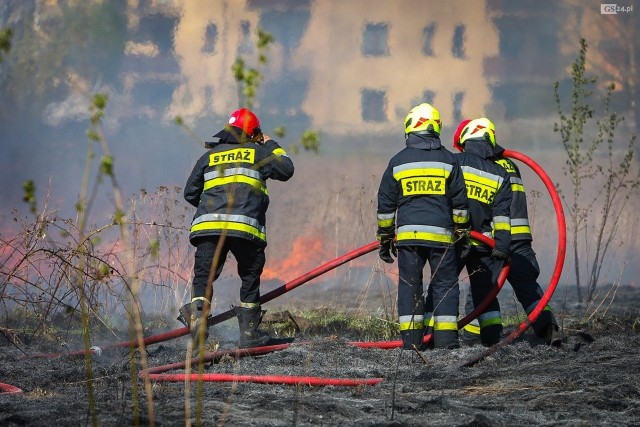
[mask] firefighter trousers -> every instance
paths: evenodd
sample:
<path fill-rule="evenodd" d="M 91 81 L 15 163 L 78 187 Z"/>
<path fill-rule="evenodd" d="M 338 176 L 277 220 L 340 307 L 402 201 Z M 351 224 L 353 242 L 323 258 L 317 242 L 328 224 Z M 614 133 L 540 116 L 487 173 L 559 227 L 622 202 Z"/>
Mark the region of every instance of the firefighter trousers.
<path fill-rule="evenodd" d="M 194 266 L 194 273 L 192 298 L 207 297 L 207 284 L 211 270 L 215 268 L 212 284 L 222 272 L 228 253 L 232 253 L 237 262 L 237 272 L 241 280 L 240 297 L 240 302 L 254 304 L 260 302 L 260 278 L 266 261 L 264 247 L 246 239 L 228 236 L 223 239 L 218 236 L 200 237 L 195 243 L 196 248 Z M 216 249 L 221 241 L 223 246 L 219 248 L 220 254 L 216 257 Z M 209 298 L 213 295 L 210 290 Z"/>
<path fill-rule="evenodd" d="M 518 300 L 527 314 L 531 313 L 538 304 L 543 295 L 543 291 L 537 281 L 540 271 L 535 252 L 529 242 L 523 242 L 514 246 L 510 255 L 511 264 L 511 268 L 507 279 L 511 285 L 515 295 Z M 549 325 L 556 327 L 557 323 L 549 306 L 546 306 L 532 327 L 537 336 L 543 335 Z"/>
<path fill-rule="evenodd" d="M 458 347 L 457 319 L 459 300 L 459 292 L 457 268 L 457 257 L 453 247 L 441 248 L 434 248 L 414 245 L 412 246 L 398 246 L 399 283 L 398 288 L 398 311 L 401 331 L 408 329 L 424 329 L 426 298 L 423 285 L 423 269 L 428 261 L 430 267 L 431 279 L 429 285 L 429 298 L 433 308 L 430 312 L 433 316 L 433 341 L 434 347 Z"/>
<path fill-rule="evenodd" d="M 471 298 L 467 298 L 467 302 L 465 306 L 466 314 L 472 311 L 474 307 L 480 304 L 497 284 L 498 277 L 503 265 L 503 261 L 493 259 L 488 251 L 480 250 L 472 248 L 466 258 L 459 263 L 459 271 L 461 271 L 465 266 L 469 277 Z M 473 324 L 479 326 L 479 330 L 482 344 L 486 346 L 492 345 L 500 341 L 502 330 L 502 323 L 500 311 L 500 306 L 497 298 L 493 298 L 488 306 L 477 318 L 477 322 L 473 322 Z"/>

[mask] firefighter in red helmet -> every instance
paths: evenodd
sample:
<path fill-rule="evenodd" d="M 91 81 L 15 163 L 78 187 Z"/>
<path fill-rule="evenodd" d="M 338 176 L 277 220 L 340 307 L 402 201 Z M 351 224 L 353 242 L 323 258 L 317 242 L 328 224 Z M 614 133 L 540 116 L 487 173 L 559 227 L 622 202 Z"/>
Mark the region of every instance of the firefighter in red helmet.
<path fill-rule="evenodd" d="M 496 141 L 492 147 L 495 157 L 494 161 L 505 169 L 508 174 L 513 196 L 510 209 L 511 225 L 510 261 L 511 265 L 507 279 L 511 285 L 518 300 L 528 315 L 538 305 L 543 292 L 537 281 L 540 271 L 535 252 L 532 247 L 532 236 L 528 216 L 526 192 L 520 172 L 516 164 L 508 158 L 503 155 L 505 150 Z M 534 333 L 547 344 L 551 343 L 553 332 L 557 330 L 557 323 L 550 307 L 547 305 L 532 326 Z M 479 331 L 477 322 L 472 322 L 463 329 L 463 341 L 476 342 Z M 464 151 L 464 147 L 460 143 L 460 134 L 470 120 L 466 120 L 460 124 L 454 136 L 453 146 L 460 151 Z M 472 310 L 471 298 L 467 298 L 467 311 Z"/>
<path fill-rule="evenodd" d="M 239 347 L 244 348 L 264 345 L 270 341 L 269 335 L 257 329 L 263 316 L 260 304 L 260 278 L 265 264 L 266 230 L 266 215 L 269 199 L 266 183 L 268 178 L 286 182 L 294 174 L 294 164 L 278 143 L 262 132 L 259 121 L 255 114 L 245 107 L 231 113 L 227 126 L 213 137 L 219 140 L 207 144 L 208 150 L 196 163 L 185 185 L 184 199 L 197 209 L 192 221 L 189 240 L 196 248 L 191 303 L 181 308 L 181 316 L 190 328 L 195 342 L 202 343 L 208 336 L 207 318 L 210 312 L 213 282 L 221 274 L 228 252 L 237 259 L 237 269 L 241 282 L 239 306 L 235 308 L 240 330 Z"/>
<path fill-rule="evenodd" d="M 498 276 L 505 260 L 508 259 L 511 240 L 511 214 L 512 192 L 508 174 L 502 167 L 495 163 L 496 157 L 494 150 L 496 141 L 494 124 L 486 117 L 472 120 L 466 120 L 459 125 L 454 136 L 454 147 L 462 151 L 459 160 L 467 189 L 471 229 L 494 239 L 496 245 L 492 250 L 476 239 L 469 239 L 469 250 L 461 257 L 459 270 L 466 267 L 469 276 L 471 296 L 467 301 L 473 301 L 471 308 L 483 301 L 497 283 Z M 494 298 L 475 322 L 480 343 L 486 346 L 490 346 L 500 341 L 502 330 L 502 321 L 498 299 Z"/>
<path fill-rule="evenodd" d="M 378 193 L 377 222 L 377 235 L 380 242 L 379 257 L 388 264 L 394 261 L 392 254 L 397 256 L 399 273 L 398 294 L 398 315 L 404 349 L 424 349 L 423 340 L 425 329 L 425 298 L 423 282 L 423 269 L 428 261 L 431 272 L 430 287 L 435 308 L 433 315 L 434 326 L 433 345 L 439 348 L 455 348 L 459 346 L 457 323 L 459 296 L 456 253 L 454 249 L 457 228 L 468 226 L 468 203 L 462 174 L 455 155 L 442 146 L 439 138 L 441 127 L 439 111 L 429 104 L 423 103 L 411 109 L 404 122 L 406 147 L 392 158 L 382 176 Z"/>

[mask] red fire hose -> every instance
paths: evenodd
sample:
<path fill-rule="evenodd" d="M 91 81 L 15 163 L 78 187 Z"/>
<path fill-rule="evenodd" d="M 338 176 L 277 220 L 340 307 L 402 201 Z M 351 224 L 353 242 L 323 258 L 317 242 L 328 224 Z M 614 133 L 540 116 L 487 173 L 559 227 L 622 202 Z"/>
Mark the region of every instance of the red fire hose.
<path fill-rule="evenodd" d="M 8 384 L 2 383 L 0 383 L 0 395 L 5 394 L 11 394 L 24 393 L 22 392 L 24 391 L 17 387 Z"/>
<path fill-rule="evenodd" d="M 541 179 L 548 191 L 552 200 L 554 206 L 558 230 L 558 243 L 555 267 L 549 285 L 537 305 L 523 322 L 519 325 L 517 329 L 500 342 L 464 362 L 461 366 L 466 367 L 472 366 L 492 354 L 499 349 L 511 343 L 525 332 L 531 324 L 535 322 L 552 297 L 560 278 L 563 268 L 566 249 L 566 224 L 561 200 L 555 187 L 552 181 L 543 169 L 534 160 L 523 154 L 512 150 L 505 150 L 504 155 L 511 158 L 521 161 L 531 168 Z"/>
<path fill-rule="evenodd" d="M 332 378 L 301 376 L 287 376 L 277 375 L 261 376 L 220 373 L 204 374 L 193 373 L 189 374 L 167 374 L 162 372 L 175 369 L 183 369 L 189 364 L 184 361 L 177 363 L 145 369 L 138 374 L 140 378 L 147 377 L 151 380 L 173 382 L 195 381 L 212 382 L 245 382 L 271 384 L 322 386 L 349 386 L 374 385 L 382 382 L 384 378 L 356 379 Z M 260 355 L 288 348 L 290 344 L 279 344 L 281 345 L 264 346 L 245 349 L 238 349 L 224 350 L 206 354 L 201 358 L 195 357 L 189 362 L 191 366 L 204 362 L 220 360 L 224 356 L 240 357 Z"/>

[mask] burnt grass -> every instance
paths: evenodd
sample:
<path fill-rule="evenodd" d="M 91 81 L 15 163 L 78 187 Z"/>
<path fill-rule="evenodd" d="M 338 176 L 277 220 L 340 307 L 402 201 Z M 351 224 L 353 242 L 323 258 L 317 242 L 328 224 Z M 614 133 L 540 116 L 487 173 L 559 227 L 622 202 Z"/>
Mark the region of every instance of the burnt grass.
<path fill-rule="evenodd" d="M 355 348 L 349 341 L 361 339 L 352 330 L 336 328 L 309 330 L 298 334 L 289 348 L 257 357 L 225 358 L 204 365 L 204 373 L 227 373 L 243 375 L 289 375 L 338 378 L 383 378 L 380 384 L 349 387 L 217 382 L 190 383 L 190 391 L 186 395 L 184 382 L 151 381 L 155 425 L 168 426 L 194 424 L 209 425 L 288 426 L 302 425 L 405 426 L 584 425 L 640 425 L 640 334 L 640 289 L 620 287 L 613 302 L 605 312 L 608 301 L 591 318 L 587 309 L 576 304 L 554 303 L 562 328 L 551 347 L 543 345 L 528 332 L 515 342 L 486 357 L 471 367 L 460 366 L 483 351 L 482 347 L 465 347 L 455 350 L 428 350 L 418 354 L 411 351 Z M 12 342 L 6 334 L 0 340 L 0 382 L 19 387 L 24 393 L 0 395 L 0 426 L 92 425 L 84 358 L 67 356 L 42 358 L 24 357 L 61 350 L 60 346 L 44 340 Z M 130 360 L 139 363 L 139 357 L 131 358 L 127 349 L 111 349 L 92 359 L 97 424 L 105 426 L 149 425 L 144 381 L 138 380 L 139 417 L 135 418 Z M 188 338 L 180 338 L 148 346 L 147 352 L 150 367 L 185 361 Z M 211 327 L 212 337 L 234 336 L 233 320 Z M 233 339 L 220 339 L 221 348 L 233 347 Z M 162 331 L 148 329 L 148 336 Z M 184 373 L 182 369 L 167 373 Z"/>

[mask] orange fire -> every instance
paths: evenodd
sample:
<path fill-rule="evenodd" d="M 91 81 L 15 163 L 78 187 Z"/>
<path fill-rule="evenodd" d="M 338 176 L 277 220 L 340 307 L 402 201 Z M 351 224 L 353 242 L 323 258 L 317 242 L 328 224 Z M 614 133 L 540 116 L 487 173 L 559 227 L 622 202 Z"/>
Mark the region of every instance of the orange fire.
<path fill-rule="evenodd" d="M 299 237 L 294 240 L 289 253 L 284 259 L 268 259 L 267 264 L 262 275 L 262 279 L 266 280 L 277 279 L 288 281 L 292 280 L 335 258 L 335 248 L 326 244 L 324 237 L 320 236 L 303 236 Z"/>

